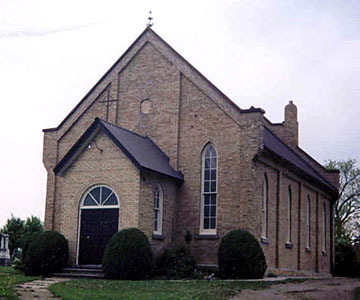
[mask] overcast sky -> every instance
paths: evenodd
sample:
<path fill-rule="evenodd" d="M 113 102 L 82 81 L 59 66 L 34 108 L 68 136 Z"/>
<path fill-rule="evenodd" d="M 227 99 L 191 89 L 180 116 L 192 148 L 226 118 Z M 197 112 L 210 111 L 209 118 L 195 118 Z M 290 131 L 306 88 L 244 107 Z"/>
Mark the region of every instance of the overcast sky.
<path fill-rule="evenodd" d="M 22 218 L 34 215 L 44 219 L 46 173 L 42 163 L 43 128 L 56 127 L 117 59 L 145 29 L 149 9 L 153 10 L 154 24 L 153 29 L 214 84 L 243 109 L 252 106 L 265 108 L 267 118 L 274 122 L 283 122 L 283 109 L 290 99 L 297 105 L 300 128 L 300 146 L 321 163 L 328 159 L 340 159 L 355 158 L 360 163 L 360 101 L 360 0 L 305 0 L 193 1 L 143 1 L 15 0 L 0 0 L 0 170 L 0 227 L 12 214 Z"/>

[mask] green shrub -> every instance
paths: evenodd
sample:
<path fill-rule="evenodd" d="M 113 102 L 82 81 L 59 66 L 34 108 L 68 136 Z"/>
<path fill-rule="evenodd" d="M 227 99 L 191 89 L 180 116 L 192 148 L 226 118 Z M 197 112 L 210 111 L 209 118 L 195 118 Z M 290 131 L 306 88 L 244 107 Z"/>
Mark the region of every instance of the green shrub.
<path fill-rule="evenodd" d="M 32 242 L 36 240 L 40 234 L 39 232 L 34 232 L 36 233 L 33 233 L 28 236 L 27 237 L 24 243 L 22 250 L 22 260 L 24 263 L 25 259 L 26 253 L 28 249 Z"/>
<path fill-rule="evenodd" d="M 40 234 L 40 232 L 34 232 L 27 236 L 26 238 L 22 249 L 21 260 L 20 259 L 16 260 L 13 261 L 12 265 L 16 270 L 25 271 L 25 258 L 27 250 L 28 250 L 31 243 L 35 241 Z"/>
<path fill-rule="evenodd" d="M 159 256 L 155 258 L 155 268 L 154 275 L 157 276 L 163 277 L 167 279 L 173 279 L 190 278 L 194 277 L 195 263 L 195 258 L 191 255 L 189 250 L 184 246 L 173 245 L 173 246 L 164 250 Z"/>
<path fill-rule="evenodd" d="M 190 231 L 191 230 L 186 229 L 184 238 L 186 243 L 187 243 L 189 244 L 192 240 L 192 235 Z"/>
<path fill-rule="evenodd" d="M 265 272 L 267 267 L 266 261 L 261 247 L 255 237 L 247 231 L 241 230 L 232 230 L 222 238 L 219 248 L 218 257 L 219 270 L 221 278 L 246 279 L 254 279 L 263 278 Z"/>
<path fill-rule="evenodd" d="M 68 260 L 69 254 L 68 243 L 64 236 L 57 232 L 53 231 L 46 231 L 38 235 L 35 241 L 32 242 L 26 252 L 25 259 L 25 275 L 41 275 L 46 276 L 59 271 L 65 266 Z"/>
<path fill-rule="evenodd" d="M 350 243 L 336 243 L 335 248 L 335 276 L 350 277 L 357 277 L 360 275 L 359 268 L 359 263 L 357 262 L 355 249 L 354 248 Z"/>
<path fill-rule="evenodd" d="M 11 263 L 12 268 L 15 270 L 24 271 L 24 265 L 22 261 L 18 258 L 15 258 Z"/>
<path fill-rule="evenodd" d="M 136 228 L 128 228 L 116 233 L 110 240 L 105 250 L 103 261 L 103 269 L 106 277 L 110 278 L 130 280 L 138 280 L 148 278 L 152 270 L 153 262 L 153 256 L 150 244 L 145 234 L 140 230 Z"/>
<path fill-rule="evenodd" d="M 12 262 L 13 261 L 16 259 L 20 260 L 22 256 L 22 249 L 20 248 L 15 248 L 12 253 L 11 258 Z"/>

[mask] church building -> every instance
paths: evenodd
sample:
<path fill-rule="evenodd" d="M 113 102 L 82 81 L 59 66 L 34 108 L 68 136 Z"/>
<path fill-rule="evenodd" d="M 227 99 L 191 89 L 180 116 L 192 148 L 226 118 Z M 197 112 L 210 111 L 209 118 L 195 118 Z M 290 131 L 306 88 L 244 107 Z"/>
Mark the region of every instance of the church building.
<path fill-rule="evenodd" d="M 55 230 L 63 234 L 69 242 L 70 256 L 69 266 L 86 265 L 101 265 L 103 252 L 110 237 L 117 231 L 130 227 L 137 227 L 146 234 L 156 254 L 174 242 L 184 242 L 186 231 L 193 236 L 189 246 L 199 266 L 216 267 L 218 246 L 223 236 L 232 229 L 246 229 L 257 238 L 265 254 L 269 272 L 288 275 L 328 276 L 333 268 L 334 254 L 334 231 L 333 202 L 338 195 L 339 173 L 325 169 L 298 145 L 297 108 L 291 100 L 285 107 L 285 117 L 283 123 L 273 123 L 266 118 L 264 109 L 251 107 L 247 109 L 240 108 L 208 80 L 148 26 L 134 42 L 56 128 L 44 129 L 43 162 L 47 171 L 45 230 Z"/>

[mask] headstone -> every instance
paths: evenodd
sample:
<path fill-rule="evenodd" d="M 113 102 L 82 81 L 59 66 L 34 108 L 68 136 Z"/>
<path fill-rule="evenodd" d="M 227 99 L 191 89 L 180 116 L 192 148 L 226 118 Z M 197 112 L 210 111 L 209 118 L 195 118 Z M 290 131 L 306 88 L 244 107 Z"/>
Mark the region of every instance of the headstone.
<path fill-rule="evenodd" d="M 6 234 L 0 234 L 0 266 L 10 266 L 11 264 L 9 246 L 9 236 Z"/>

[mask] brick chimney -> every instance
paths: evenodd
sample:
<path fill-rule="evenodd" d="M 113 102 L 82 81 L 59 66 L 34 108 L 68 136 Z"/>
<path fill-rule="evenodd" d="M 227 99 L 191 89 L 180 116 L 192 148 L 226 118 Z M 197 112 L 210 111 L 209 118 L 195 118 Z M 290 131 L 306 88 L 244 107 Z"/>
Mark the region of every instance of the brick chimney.
<path fill-rule="evenodd" d="M 285 120 L 283 124 L 284 128 L 284 139 L 285 143 L 292 147 L 298 146 L 298 129 L 297 112 L 297 108 L 293 101 L 289 101 L 289 102 L 290 103 L 285 106 Z"/>

